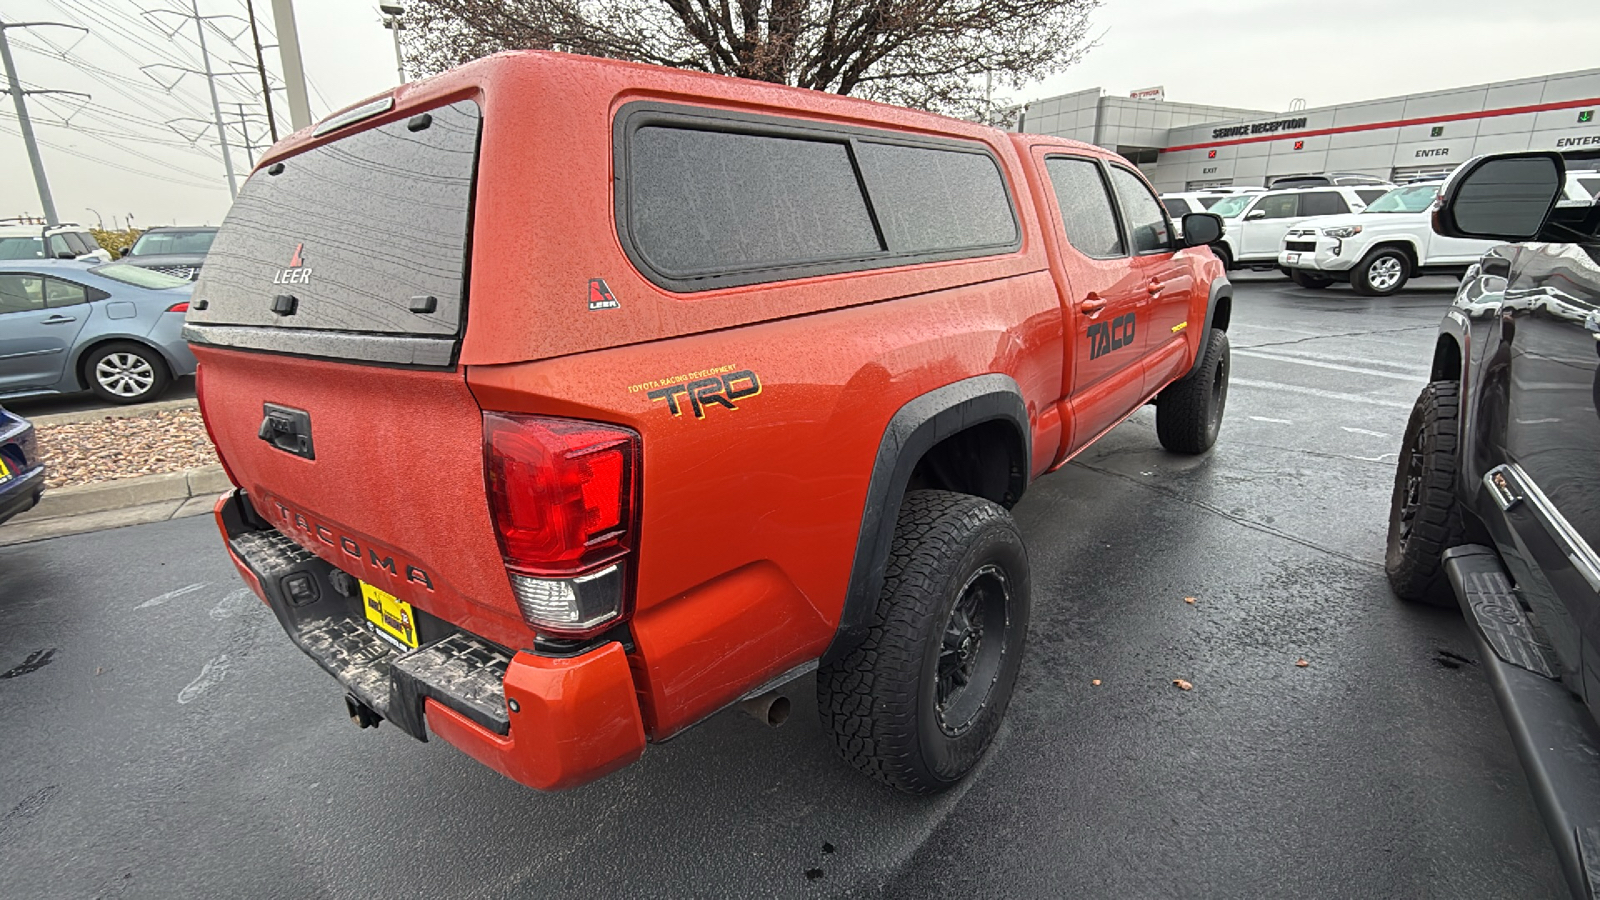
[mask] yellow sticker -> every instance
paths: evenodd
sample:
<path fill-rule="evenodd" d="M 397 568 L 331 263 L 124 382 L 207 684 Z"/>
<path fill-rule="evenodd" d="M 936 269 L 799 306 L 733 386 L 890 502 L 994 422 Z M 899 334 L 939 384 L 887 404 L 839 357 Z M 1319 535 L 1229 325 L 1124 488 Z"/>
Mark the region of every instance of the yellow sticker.
<path fill-rule="evenodd" d="M 382 590 L 361 581 L 361 590 L 366 618 L 382 632 L 412 649 L 418 646 L 415 618 L 411 605 Z"/>
<path fill-rule="evenodd" d="M 1176 333 L 1188 327 L 1188 321 L 1183 321 L 1172 327 L 1170 332 Z"/>
<path fill-rule="evenodd" d="M 0 455 L 0 482 L 10 478 L 12 473 L 4 457 Z"/>

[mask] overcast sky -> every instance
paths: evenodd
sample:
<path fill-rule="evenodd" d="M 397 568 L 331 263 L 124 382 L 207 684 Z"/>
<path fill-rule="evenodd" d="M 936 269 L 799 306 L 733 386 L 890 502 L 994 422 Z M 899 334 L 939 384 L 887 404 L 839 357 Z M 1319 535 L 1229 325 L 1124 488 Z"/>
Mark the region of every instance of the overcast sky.
<path fill-rule="evenodd" d="M 1600 34 L 1600 3 L 1547 0 L 1344 0 L 1339 4 L 1260 0 L 1197 4 L 1191 0 L 1107 0 L 1093 18 L 1098 44 L 1080 65 L 1014 95 L 1024 101 L 1099 86 L 1114 94 L 1161 84 L 1169 100 L 1283 111 L 1297 97 L 1317 106 L 1595 67 L 1594 37 Z M 193 22 L 172 14 L 142 15 L 139 10 L 188 10 L 187 0 L 0 0 L 0 19 L 55 20 L 89 26 L 87 38 L 58 28 L 7 32 L 25 86 L 91 93 L 89 104 L 67 96 L 29 98 L 57 207 L 63 219 L 121 225 L 131 212 L 136 224 L 219 223 L 230 200 L 213 126 L 203 78 L 178 71 L 200 66 Z M 360 0 L 297 0 L 297 19 L 316 117 L 392 86 L 396 78 L 390 34 L 380 26 L 376 4 Z M 0 105 L 0 217 L 41 212 L 11 106 L 6 99 Z M 241 17 L 216 19 L 206 37 L 215 67 L 226 70 L 254 63 L 244 19 L 245 0 L 198 0 L 202 14 Z M 240 102 L 254 143 L 265 143 L 257 78 L 218 79 L 223 107 L 234 119 L 229 140 L 242 137 L 237 121 Z M 266 42 L 271 43 L 270 0 L 255 0 Z M 235 149 L 240 180 L 248 169 L 244 149 Z M 276 50 L 267 50 L 269 69 L 279 71 Z"/>

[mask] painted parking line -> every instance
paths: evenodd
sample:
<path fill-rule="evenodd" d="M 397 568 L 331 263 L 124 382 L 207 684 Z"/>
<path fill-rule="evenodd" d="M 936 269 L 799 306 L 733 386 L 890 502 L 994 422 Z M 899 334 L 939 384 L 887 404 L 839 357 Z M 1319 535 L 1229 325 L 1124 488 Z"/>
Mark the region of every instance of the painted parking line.
<path fill-rule="evenodd" d="M 1260 381 L 1234 377 L 1230 379 L 1230 386 L 1253 388 L 1312 396 L 1332 400 L 1389 408 L 1411 410 L 1413 403 L 1356 394 L 1332 391 L 1268 381 Z"/>
<path fill-rule="evenodd" d="M 1417 382 L 1417 377 L 1413 375 L 1310 359 L 1253 350 L 1240 349 L 1232 351 L 1234 355 L 1279 362 L 1290 363 L 1311 367 L 1411 382 Z"/>

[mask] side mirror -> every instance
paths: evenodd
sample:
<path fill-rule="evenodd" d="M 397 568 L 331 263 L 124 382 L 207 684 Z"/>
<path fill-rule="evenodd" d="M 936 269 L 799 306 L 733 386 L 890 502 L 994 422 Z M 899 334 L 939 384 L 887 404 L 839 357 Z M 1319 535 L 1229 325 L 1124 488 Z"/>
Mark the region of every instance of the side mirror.
<path fill-rule="evenodd" d="M 1554 152 L 1525 152 L 1482 156 L 1466 163 L 1446 181 L 1434 206 L 1433 228 L 1436 233 L 1449 237 L 1518 241 L 1532 240 L 1537 237 L 1562 194 L 1565 181 L 1565 167 L 1562 158 Z"/>
<path fill-rule="evenodd" d="M 1210 213 L 1190 213 L 1183 216 L 1181 221 L 1182 243 L 1186 248 L 1212 244 L 1221 239 L 1224 232 L 1224 224 L 1220 216 Z"/>
<path fill-rule="evenodd" d="M 65 250 L 57 252 L 56 257 L 57 259 L 68 260 L 76 259 L 78 255 L 70 250 Z"/>
<path fill-rule="evenodd" d="M 1267 211 L 1260 209 L 1255 209 L 1246 214 L 1245 219 L 1248 220 L 1264 219 L 1267 215 Z"/>
<path fill-rule="evenodd" d="M 123 247 L 114 251 L 116 258 L 126 258 L 130 253 L 132 247 Z"/>

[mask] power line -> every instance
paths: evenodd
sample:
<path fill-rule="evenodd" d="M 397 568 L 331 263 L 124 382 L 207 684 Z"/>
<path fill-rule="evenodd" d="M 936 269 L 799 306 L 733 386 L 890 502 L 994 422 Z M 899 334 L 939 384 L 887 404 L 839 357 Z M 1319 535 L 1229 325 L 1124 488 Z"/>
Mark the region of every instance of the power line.
<path fill-rule="evenodd" d="M 90 161 L 107 167 L 182 186 L 210 190 L 220 190 L 222 185 L 189 182 L 127 166 L 106 159 L 102 156 L 94 155 L 47 141 L 40 140 L 40 144 L 62 153 Z M 0 124 L 0 132 L 17 137 L 20 133 Z"/>

